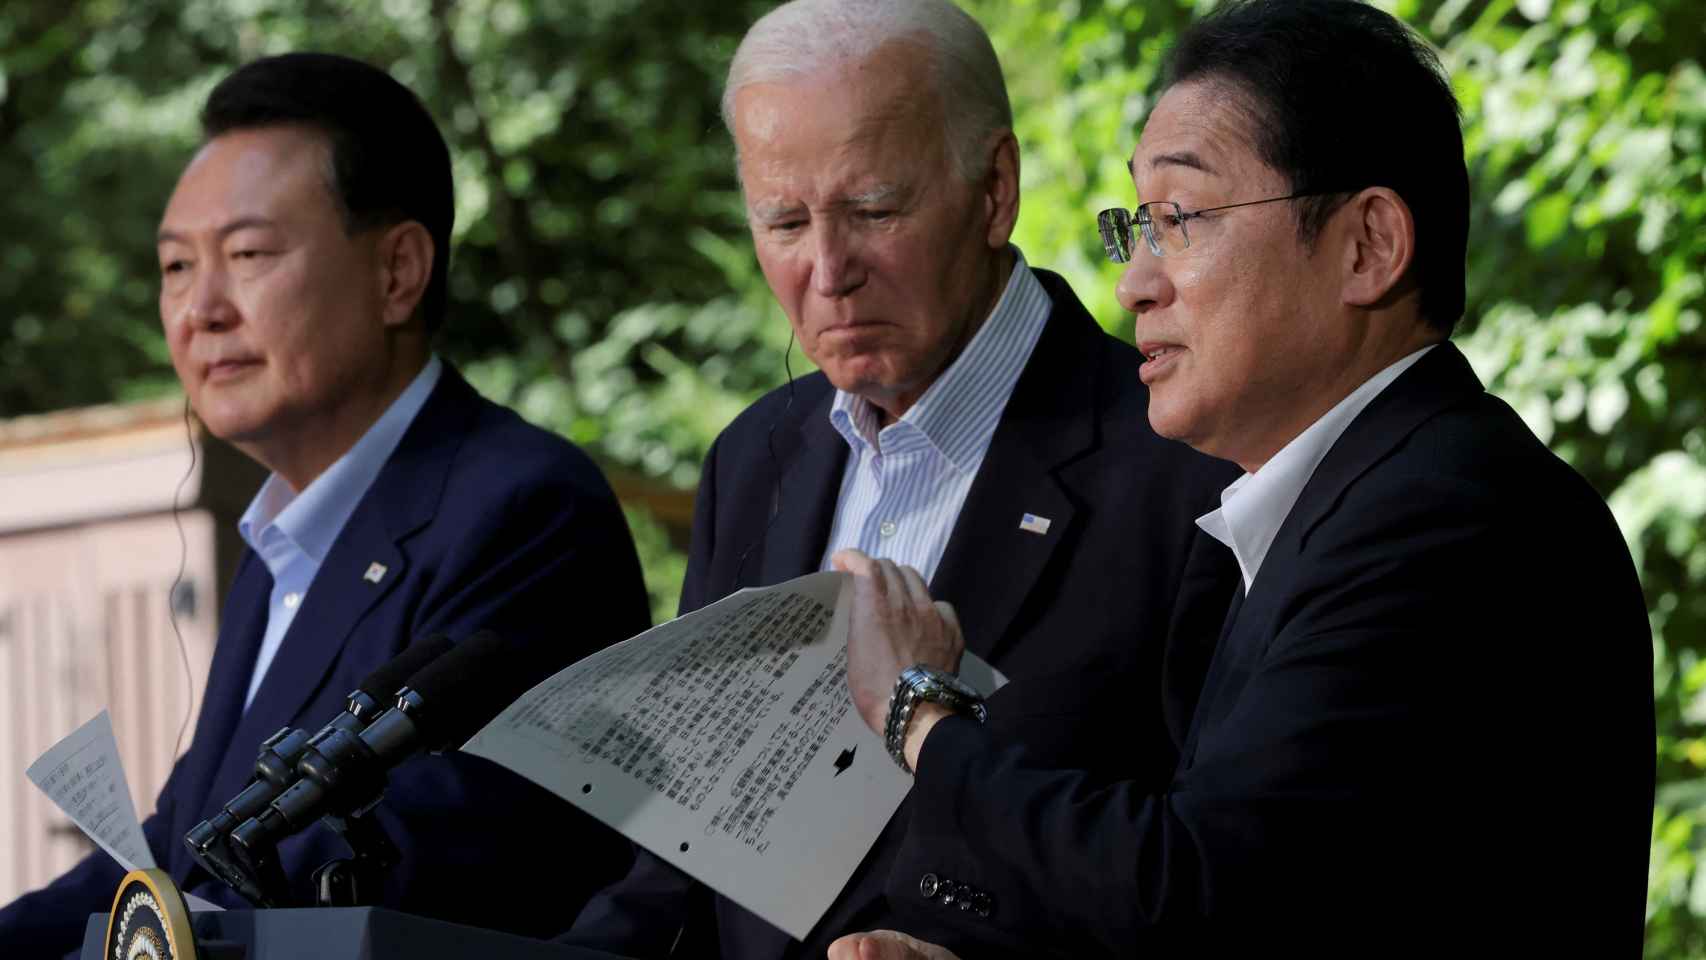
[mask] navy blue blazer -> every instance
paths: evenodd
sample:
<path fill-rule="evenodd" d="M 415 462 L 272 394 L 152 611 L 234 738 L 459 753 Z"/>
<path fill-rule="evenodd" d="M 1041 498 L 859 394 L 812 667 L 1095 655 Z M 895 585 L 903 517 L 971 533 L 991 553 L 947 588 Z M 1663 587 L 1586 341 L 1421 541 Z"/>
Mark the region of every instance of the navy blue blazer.
<path fill-rule="evenodd" d="M 1212 509 L 1238 470 L 1154 435 L 1147 424 L 1147 392 L 1137 377 L 1138 352 L 1100 330 L 1061 277 L 1036 271 L 1052 301 L 1051 315 L 1003 413 L 931 584 L 932 594 L 955 604 L 970 648 L 1016 681 L 991 700 L 991 713 L 1046 727 L 1056 707 L 1024 692 L 1017 678 L 1037 678 L 1039 690 L 1054 690 L 1048 676 L 1116 672 L 1130 683 L 1118 698 L 1132 725 L 1123 751 L 1146 758 L 1159 784 L 1171 772 L 1189 713 L 1164 714 L 1167 682 L 1195 690 L 1210 647 L 1164 649 L 1174 619 L 1205 615 L 1217 623 L 1237 574 L 1230 557 L 1208 552 L 1193 560 L 1194 518 Z M 703 468 L 681 607 L 688 612 L 746 586 L 780 582 L 819 569 L 849 450 L 827 420 L 835 390 L 820 373 L 766 395 L 737 418 L 716 441 Z M 956 929 L 931 916 L 901 916 L 882 890 L 899 852 L 919 841 L 904 803 L 835 904 L 803 944 L 727 899 L 715 898 L 664 862 L 643 852 L 624 882 L 594 898 L 563 940 L 635 956 L 664 956 L 686 925 L 674 956 L 741 958 L 822 957 L 835 936 L 875 927 L 896 927 L 926 939 L 958 944 Z M 1025 512 L 1051 519 L 1048 533 L 1040 536 L 1018 527 Z M 1112 759 L 1090 752 L 1080 759 L 1091 767 Z M 1193 607 L 1178 602 L 1181 594 L 1200 599 Z"/>
<path fill-rule="evenodd" d="M 1460 352 L 1447 342 L 1423 357 L 1367 406 L 1325 456 L 1278 532 L 1250 592 L 1228 612 L 1176 773 L 1157 790 L 1140 763 L 1113 780 L 1059 761 L 1059 745 L 1118 744 L 1135 726 L 1089 709 L 1052 731 L 1001 730 L 950 717 L 925 742 L 911 799 L 913 835 L 888 889 L 914 913 L 940 916 L 943 877 L 987 894 L 992 904 L 980 957 L 1023 956 L 1639 956 L 1642 942 L 1654 772 L 1651 644 L 1646 610 L 1628 550 L 1602 499 L 1481 385 Z M 935 898 L 919 895 L 924 875 L 937 877 Z"/>
<path fill-rule="evenodd" d="M 144 828 L 156 859 L 184 889 L 232 908 L 249 906 L 197 866 L 181 838 L 248 783 L 261 740 L 286 726 L 316 730 L 339 711 L 358 682 L 413 640 L 441 631 L 459 640 L 482 628 L 494 629 L 515 647 L 515 671 L 536 679 L 649 626 L 649 606 L 631 537 L 614 496 L 597 467 L 581 451 L 480 396 L 449 367 L 328 553 L 250 707 L 241 707 L 264 626 L 272 578 L 256 556 L 245 553 L 223 609 L 220 632 L 192 744 L 171 773 Z M 412 913 L 525 934 L 556 933 L 586 895 L 625 872 L 632 856 L 626 840 L 521 777 L 479 758 L 456 753 L 412 759 L 396 769 L 378 814 L 403 853 L 380 904 Z M 97 851 L 52 884 L 0 910 L 0 940 L 13 955 L 52 956 L 78 949 L 88 914 L 107 910 L 121 875 L 113 859 Z M 302 902 L 312 902 L 308 876 L 320 863 L 348 852 L 329 828 L 319 824 L 280 845 L 280 859 Z M 363 576 L 375 561 L 387 569 L 377 584 Z M 545 885 L 536 880 L 547 868 L 556 879 Z"/>

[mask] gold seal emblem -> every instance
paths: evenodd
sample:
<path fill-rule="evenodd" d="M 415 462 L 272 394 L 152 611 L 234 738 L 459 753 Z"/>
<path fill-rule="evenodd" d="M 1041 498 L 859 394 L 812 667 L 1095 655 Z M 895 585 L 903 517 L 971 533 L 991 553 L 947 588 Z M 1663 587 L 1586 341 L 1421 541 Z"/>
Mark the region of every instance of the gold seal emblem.
<path fill-rule="evenodd" d="M 197 954 L 187 906 L 167 872 L 158 869 L 132 870 L 120 883 L 109 918 L 104 953 L 105 960 L 195 960 Z"/>

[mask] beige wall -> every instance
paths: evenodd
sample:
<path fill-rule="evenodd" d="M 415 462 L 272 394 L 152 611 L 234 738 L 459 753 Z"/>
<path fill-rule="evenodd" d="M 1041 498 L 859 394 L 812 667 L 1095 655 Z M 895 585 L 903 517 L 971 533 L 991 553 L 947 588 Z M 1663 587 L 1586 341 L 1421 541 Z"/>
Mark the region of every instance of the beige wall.
<path fill-rule="evenodd" d="M 236 452 L 184 430 L 180 401 L 0 422 L 0 904 L 55 877 L 88 852 L 92 846 L 27 780 L 23 772 L 43 750 L 105 708 L 110 711 L 133 798 L 146 817 L 179 749 L 188 746 L 216 636 L 219 604 L 240 546 L 231 527 L 261 474 Z M 188 506 L 173 515 L 174 494 Z M 181 561 L 182 585 L 172 590 Z M 191 469 L 191 435 L 197 464 Z"/>

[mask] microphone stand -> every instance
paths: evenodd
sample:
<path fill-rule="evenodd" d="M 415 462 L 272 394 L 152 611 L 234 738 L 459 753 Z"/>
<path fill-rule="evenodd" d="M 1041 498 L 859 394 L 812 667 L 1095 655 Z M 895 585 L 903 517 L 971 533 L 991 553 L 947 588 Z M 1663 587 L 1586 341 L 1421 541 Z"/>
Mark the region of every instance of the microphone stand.
<path fill-rule="evenodd" d="M 353 853 L 352 857 L 331 859 L 315 870 L 312 876 L 317 907 L 351 907 L 372 905 L 378 902 L 385 878 L 401 859 L 399 850 L 377 818 L 368 813 L 345 816 L 327 814 L 321 819 L 342 837 Z"/>

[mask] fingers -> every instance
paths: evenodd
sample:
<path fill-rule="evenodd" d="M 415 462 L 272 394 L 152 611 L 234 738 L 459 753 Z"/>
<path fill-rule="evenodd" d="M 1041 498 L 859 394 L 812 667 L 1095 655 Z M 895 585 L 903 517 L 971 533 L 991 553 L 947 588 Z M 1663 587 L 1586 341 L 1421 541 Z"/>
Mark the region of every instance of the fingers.
<path fill-rule="evenodd" d="M 963 637 L 963 632 L 955 609 L 949 601 L 934 601 L 934 605 L 941 618 L 952 628 L 952 632 L 958 637 Z"/>
<path fill-rule="evenodd" d="M 887 929 L 845 936 L 833 942 L 828 951 L 828 960 L 960 960 L 956 955 L 942 947 L 921 941 L 904 934 Z"/>
<path fill-rule="evenodd" d="M 905 591 L 905 595 L 909 598 L 912 603 L 922 606 L 928 606 L 933 602 L 928 587 L 919 571 L 909 566 L 897 567 L 898 578 Z"/>
<path fill-rule="evenodd" d="M 837 570 L 850 573 L 860 577 L 869 577 L 872 572 L 871 567 L 874 562 L 871 557 L 859 550 L 850 548 L 837 551 L 831 557 L 832 566 Z"/>

